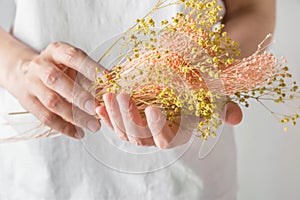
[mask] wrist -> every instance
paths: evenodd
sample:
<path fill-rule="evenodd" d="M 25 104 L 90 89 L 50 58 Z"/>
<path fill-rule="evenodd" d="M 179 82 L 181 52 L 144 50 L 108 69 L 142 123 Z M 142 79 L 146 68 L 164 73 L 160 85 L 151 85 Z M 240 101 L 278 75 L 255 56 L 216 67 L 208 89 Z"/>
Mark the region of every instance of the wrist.
<path fill-rule="evenodd" d="M 28 47 L 22 44 L 18 45 L 15 44 L 15 41 L 10 41 L 11 43 L 6 45 L 8 46 L 9 52 L 8 52 L 3 55 L 1 55 L 1 65 L 0 83 L 0 87 L 3 87 L 9 90 L 9 88 L 13 85 L 23 76 L 25 72 L 22 69 L 25 64 L 32 61 L 38 54 L 34 51 Z"/>
<path fill-rule="evenodd" d="M 10 34 L 6 32 L 0 27 L 0 82 L 0 87 L 4 87 L 6 88 L 13 84 L 15 81 L 14 79 L 16 75 L 18 67 L 23 63 L 33 58 L 36 53 L 32 49 L 15 38 Z"/>

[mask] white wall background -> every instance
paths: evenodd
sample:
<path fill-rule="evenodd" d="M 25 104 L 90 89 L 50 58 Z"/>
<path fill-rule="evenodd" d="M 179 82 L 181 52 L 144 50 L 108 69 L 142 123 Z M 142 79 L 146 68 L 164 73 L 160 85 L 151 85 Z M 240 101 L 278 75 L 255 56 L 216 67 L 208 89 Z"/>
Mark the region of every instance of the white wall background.
<path fill-rule="evenodd" d="M 252 108 L 244 111 L 244 120 L 242 124 L 237 127 L 236 139 L 238 147 L 238 162 L 240 190 L 238 200 L 300 200 L 300 124 L 296 127 L 290 128 L 289 132 L 283 132 L 282 128 L 272 116 L 257 104 L 253 104 Z M 278 0 L 277 4 L 278 14 L 277 26 L 275 36 L 276 43 L 272 48 L 272 52 L 277 55 L 284 55 L 287 59 L 291 69 L 300 84 L 300 4 L 300 0 Z M 0 0 L 0 25 L 7 27 L 8 23 L 7 14 L 13 11 L 7 5 L 5 0 Z M 255 29 L 252 33 L 255 34 Z"/>
<path fill-rule="evenodd" d="M 300 122 L 297 127 L 293 127 L 287 132 L 282 131 L 282 126 L 258 104 L 256 104 L 249 109 L 244 111 L 244 120 L 242 124 L 237 127 L 236 139 L 238 147 L 238 154 L 239 158 L 238 163 L 240 187 L 239 196 L 239 200 L 300 200 Z M 285 56 L 296 79 L 300 82 L 300 28 L 299 24 L 300 16 L 300 0 L 277 0 L 277 26 L 274 40 L 276 41 L 271 50 L 276 55 Z M 297 104 L 300 105 L 300 99 Z M 281 111 L 285 110 L 284 106 Z M 255 29 L 252 33 L 255 34 Z"/>

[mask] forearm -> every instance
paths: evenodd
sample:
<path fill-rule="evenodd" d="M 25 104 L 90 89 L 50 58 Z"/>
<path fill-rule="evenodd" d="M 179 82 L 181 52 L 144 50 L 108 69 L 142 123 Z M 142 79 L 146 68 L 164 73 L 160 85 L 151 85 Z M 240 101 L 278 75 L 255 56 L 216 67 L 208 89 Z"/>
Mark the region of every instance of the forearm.
<path fill-rule="evenodd" d="M 253 0 L 254 3 L 245 4 L 240 6 L 235 7 L 230 4 L 236 3 L 236 0 L 225 0 L 226 7 L 228 12 L 226 14 L 224 18 L 225 30 L 231 38 L 239 43 L 241 50 L 241 56 L 245 57 L 250 55 L 257 50 L 258 45 L 269 33 L 273 33 L 275 24 L 275 1 L 271 0 L 257 1 Z M 242 5 L 243 0 L 238 0 Z"/>
<path fill-rule="evenodd" d="M 23 62 L 25 62 L 32 58 L 32 57 L 36 55 L 36 52 L 35 52 L 30 48 L 13 37 L 13 36 L 6 32 L 0 27 L 0 87 L 8 87 L 9 83 L 13 83 L 14 79 L 15 79 L 17 74 L 16 71 L 18 67 Z"/>

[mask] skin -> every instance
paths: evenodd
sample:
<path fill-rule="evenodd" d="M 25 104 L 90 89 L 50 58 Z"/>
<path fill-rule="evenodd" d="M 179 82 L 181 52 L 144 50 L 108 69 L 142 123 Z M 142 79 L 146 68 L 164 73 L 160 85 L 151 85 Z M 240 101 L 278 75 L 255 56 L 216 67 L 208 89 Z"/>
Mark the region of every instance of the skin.
<path fill-rule="evenodd" d="M 224 0 L 226 8 L 226 14 L 224 17 L 225 30 L 233 40 L 238 41 L 241 49 L 242 50 L 241 55 L 243 57 L 251 56 L 250 55 L 257 50 L 257 45 L 265 38 L 268 33 L 273 33 L 275 27 L 276 9 L 276 0 L 250 0 Z"/>
<path fill-rule="evenodd" d="M 39 119 L 42 123 L 63 134 L 76 138 L 82 138 L 84 134 L 81 128 L 86 128 L 94 132 L 100 129 L 100 122 L 93 116 L 97 113 L 104 122 L 113 129 L 119 137 L 137 145 L 154 146 L 161 148 L 170 148 L 185 143 L 190 136 L 191 132 L 178 132 L 178 126 L 169 127 L 170 122 L 165 120 L 160 110 L 154 106 L 150 106 L 145 110 L 146 120 L 140 116 L 133 101 L 125 94 L 118 95 L 110 94 L 104 95 L 105 106 L 101 106 L 89 93 L 85 92 L 84 87 L 76 83 L 75 79 L 76 75 L 81 74 L 90 80 L 94 80 L 95 67 L 102 71 L 106 70 L 88 57 L 86 53 L 68 44 L 59 42 L 50 44 L 46 49 L 41 52 L 35 51 L 0 28 L 0 86 L 6 89 L 17 98 L 22 106 Z M 224 20 L 228 34 L 241 44 L 242 56 L 248 56 L 257 48 L 257 44 L 269 33 L 273 31 L 275 14 L 275 0 L 251 0 L 225 0 L 227 11 Z M 225 122 L 230 125 L 237 125 L 242 119 L 241 108 L 232 102 L 228 102 L 226 108 Z M 84 61 L 85 71 L 80 68 Z M 80 120 L 73 116 L 75 111 L 76 116 L 80 116 Z M 71 89 L 76 85 L 76 90 Z"/>

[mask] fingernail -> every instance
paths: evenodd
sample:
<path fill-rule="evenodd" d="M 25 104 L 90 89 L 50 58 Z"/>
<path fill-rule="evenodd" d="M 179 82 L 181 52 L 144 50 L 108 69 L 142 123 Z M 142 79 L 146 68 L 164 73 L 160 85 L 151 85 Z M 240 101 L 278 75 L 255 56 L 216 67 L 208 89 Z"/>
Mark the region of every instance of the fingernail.
<path fill-rule="evenodd" d="M 160 116 L 159 116 L 158 112 L 159 111 L 153 110 L 149 113 L 148 118 L 149 121 L 154 123 L 158 121 Z"/>
<path fill-rule="evenodd" d="M 76 130 L 78 131 L 74 134 L 75 138 L 80 139 L 82 139 L 84 136 L 84 132 L 80 130 Z"/>
<path fill-rule="evenodd" d="M 92 119 L 88 121 L 87 126 L 88 129 L 93 132 L 97 132 L 100 128 L 100 124 L 96 119 Z"/>
<path fill-rule="evenodd" d="M 85 108 L 90 114 L 94 115 L 95 113 L 95 104 L 94 100 L 90 99 L 91 100 L 87 100 L 84 106 Z"/>
<path fill-rule="evenodd" d="M 121 110 L 122 109 L 124 111 L 128 111 L 128 108 L 129 110 L 132 106 L 132 103 L 129 95 L 125 94 L 119 94 L 117 97 L 117 99 Z"/>
<path fill-rule="evenodd" d="M 98 117 L 101 117 L 101 109 L 98 105 L 98 107 L 96 107 L 95 111 Z"/>
<path fill-rule="evenodd" d="M 107 103 L 106 106 L 111 109 L 112 109 L 116 108 L 117 104 L 116 98 L 114 94 L 111 94 L 108 98 L 106 97 L 107 98 L 106 103 Z"/>

